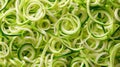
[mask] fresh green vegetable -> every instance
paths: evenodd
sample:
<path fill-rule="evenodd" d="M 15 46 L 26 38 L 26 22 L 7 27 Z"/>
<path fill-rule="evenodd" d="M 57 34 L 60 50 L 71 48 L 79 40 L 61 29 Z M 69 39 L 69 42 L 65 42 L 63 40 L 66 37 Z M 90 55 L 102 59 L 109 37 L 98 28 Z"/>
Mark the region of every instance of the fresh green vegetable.
<path fill-rule="evenodd" d="M 120 67 L 120 13 L 120 0 L 0 0 L 0 67 Z"/>
<path fill-rule="evenodd" d="M 34 59 L 35 57 L 35 51 L 34 47 L 30 44 L 25 44 L 21 46 L 18 51 L 18 57 L 20 60 L 25 59 L 25 57 L 29 59 L 30 60 Z"/>

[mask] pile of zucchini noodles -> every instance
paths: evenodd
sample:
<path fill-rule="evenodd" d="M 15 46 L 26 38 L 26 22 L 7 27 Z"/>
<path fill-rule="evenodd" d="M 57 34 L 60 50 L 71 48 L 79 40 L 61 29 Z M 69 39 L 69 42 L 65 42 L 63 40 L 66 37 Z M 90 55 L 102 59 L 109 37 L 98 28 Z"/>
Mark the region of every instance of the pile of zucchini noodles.
<path fill-rule="evenodd" d="M 0 67 L 120 67 L 120 4 L 120 0 L 0 0 Z"/>

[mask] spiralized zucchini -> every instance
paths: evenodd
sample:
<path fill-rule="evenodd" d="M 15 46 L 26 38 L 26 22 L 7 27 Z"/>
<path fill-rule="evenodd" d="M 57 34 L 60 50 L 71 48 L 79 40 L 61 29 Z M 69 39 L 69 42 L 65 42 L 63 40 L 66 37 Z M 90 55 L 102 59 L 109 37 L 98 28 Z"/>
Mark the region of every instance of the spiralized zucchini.
<path fill-rule="evenodd" d="M 120 0 L 0 0 L 0 67 L 120 67 L 120 13 Z"/>
<path fill-rule="evenodd" d="M 3 42 L 0 42 L 1 47 L 0 45 L 1 49 L 0 54 L 0 58 L 4 58 L 4 57 L 8 56 L 9 52 L 9 49 L 7 44 Z"/>
<path fill-rule="evenodd" d="M 4 9 L 6 6 L 9 0 L 1 0 L 0 3 L 0 11 Z"/>

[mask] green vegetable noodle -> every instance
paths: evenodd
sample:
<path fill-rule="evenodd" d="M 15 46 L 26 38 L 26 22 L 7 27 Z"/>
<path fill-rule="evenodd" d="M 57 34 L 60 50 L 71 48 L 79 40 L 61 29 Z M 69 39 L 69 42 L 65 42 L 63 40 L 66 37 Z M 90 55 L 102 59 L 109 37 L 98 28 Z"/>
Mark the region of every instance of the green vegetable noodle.
<path fill-rule="evenodd" d="M 0 0 L 0 67 L 120 67 L 120 0 Z"/>

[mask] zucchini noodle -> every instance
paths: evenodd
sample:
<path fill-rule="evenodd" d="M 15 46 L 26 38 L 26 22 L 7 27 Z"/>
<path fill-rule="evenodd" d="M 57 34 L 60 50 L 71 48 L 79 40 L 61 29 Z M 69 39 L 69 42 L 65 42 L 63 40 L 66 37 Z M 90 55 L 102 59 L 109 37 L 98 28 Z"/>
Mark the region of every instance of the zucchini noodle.
<path fill-rule="evenodd" d="M 45 58 L 45 67 L 48 67 L 46 66 L 52 67 L 53 60 L 53 56 L 55 55 L 51 54 L 48 54 Z"/>
<path fill-rule="evenodd" d="M 50 41 L 49 50 L 50 48 L 51 52 L 56 53 L 60 53 L 63 49 L 64 45 L 63 47 L 62 41 L 61 43 L 60 40 L 56 38 L 51 38 Z"/>
<path fill-rule="evenodd" d="M 101 65 L 108 66 L 109 65 L 108 62 L 109 64 L 108 59 L 108 54 L 103 52 L 104 53 L 99 54 L 96 58 L 95 62 L 99 65 Z M 107 59 L 105 60 L 100 60 L 102 59 Z"/>
<path fill-rule="evenodd" d="M 120 5 L 120 0 L 0 0 L 0 67 L 120 67 L 120 50 L 119 52 L 120 46 L 120 8 L 119 3 Z"/>
<path fill-rule="evenodd" d="M 34 59 L 35 55 L 35 51 L 32 45 L 30 44 L 24 44 L 26 45 L 22 45 L 20 49 L 18 51 L 18 56 L 20 60 L 25 59 L 23 58 L 28 58 L 30 60 Z M 23 53 L 24 52 L 26 53 Z M 31 54 L 28 54 L 29 53 Z"/>
<path fill-rule="evenodd" d="M 120 6 L 119 6 L 120 2 L 119 0 L 109 0 L 114 7 L 118 7 L 120 7 Z"/>
<path fill-rule="evenodd" d="M 81 67 L 86 66 L 84 67 L 89 67 L 89 65 L 84 58 L 79 57 L 75 57 L 71 62 L 71 67 L 76 67 L 80 66 Z"/>
<path fill-rule="evenodd" d="M 58 5 L 59 7 L 63 7 L 67 6 L 67 3 L 68 5 L 71 0 L 61 0 L 59 3 L 59 0 L 56 1 L 58 1 Z"/>
<path fill-rule="evenodd" d="M 0 52 L 0 58 L 3 58 L 9 55 L 9 49 L 7 44 L 3 42 L 0 42 L 1 49 Z"/>
<path fill-rule="evenodd" d="M 37 0 L 34 1 L 30 0 L 31 1 L 28 0 L 26 1 L 25 2 L 26 5 L 23 7 L 23 15 L 28 19 L 32 21 L 36 21 L 39 20 L 44 17 L 45 13 L 44 5 L 39 1 Z"/>
<path fill-rule="evenodd" d="M 67 67 L 67 63 L 66 65 L 67 61 L 68 60 L 61 58 L 59 59 L 57 59 L 53 61 L 53 66 L 52 67 L 60 66 L 59 67 L 61 66 L 62 67 Z"/>
<path fill-rule="evenodd" d="M 101 25 L 106 25 L 108 24 L 104 24 L 104 23 L 99 21 L 94 18 L 94 15 L 93 17 L 90 11 L 90 0 L 87 0 L 87 4 L 86 2 L 87 8 L 87 12 L 90 18 L 95 22 Z M 110 16 L 107 15 L 110 15 L 106 12 L 103 12 L 110 18 L 108 19 L 112 20 Z M 99 11 L 102 12 L 104 11 Z"/>
<path fill-rule="evenodd" d="M 0 59 L 0 63 L 1 61 L 0 66 L 6 66 L 6 61 L 7 63 L 6 59 Z"/>
<path fill-rule="evenodd" d="M 90 24 L 88 25 L 88 29 L 91 35 L 94 37 L 98 38 L 98 39 L 106 39 L 113 32 L 113 28 L 112 27 L 113 27 L 113 21 L 109 14 L 107 12 L 99 10 L 99 11 L 95 11 L 95 12 L 98 12 L 98 15 L 99 15 L 99 11 L 100 11 L 101 13 L 104 13 L 108 17 L 109 21 L 106 21 L 106 19 L 104 20 L 104 18 L 103 18 L 103 22 L 104 22 L 105 26 L 104 25 L 99 25 L 99 24 L 94 23 L 94 22 L 90 21 Z M 99 30 L 99 33 L 97 33 L 97 30 Z M 97 29 L 96 31 L 95 28 Z M 108 24 L 107 22 L 109 22 Z M 102 31 L 100 32 L 100 30 Z M 96 32 L 94 33 L 94 31 Z M 102 27 L 100 28 L 100 27 Z M 100 20 L 100 19 L 99 19 Z M 106 23 L 106 24 L 105 23 Z M 95 26 L 95 27 L 94 26 Z M 98 29 L 97 29 L 98 28 Z M 93 29 L 94 29 L 94 30 Z M 92 31 L 93 30 L 93 31 Z M 102 33 L 103 32 L 103 33 Z"/>
<path fill-rule="evenodd" d="M 75 51 L 79 51 L 80 50 L 84 48 L 80 45 L 78 44 L 73 44 L 68 40 L 63 39 L 62 41 L 65 46 L 71 50 Z"/>
<path fill-rule="evenodd" d="M 25 64 L 25 62 L 23 61 L 21 61 L 17 58 L 13 58 L 15 59 L 9 59 L 9 63 L 10 62 L 7 66 L 24 66 Z"/>
<path fill-rule="evenodd" d="M 91 0 L 91 1 L 90 5 L 93 6 L 104 6 L 106 0 Z M 95 2 L 94 3 L 94 1 L 95 1 Z"/>
<path fill-rule="evenodd" d="M 102 43 L 102 41 L 100 41 L 92 39 L 87 39 L 89 40 L 85 40 L 87 41 L 83 44 L 86 44 L 84 46 L 88 49 L 95 52 L 99 52 L 103 51 L 106 46 L 106 43 Z M 92 43 L 92 41 L 95 41 L 95 43 Z"/>
<path fill-rule="evenodd" d="M 55 33 L 63 35 L 71 35 L 76 33 L 80 31 L 79 30 L 81 26 L 81 24 L 79 18 L 74 15 L 69 14 L 65 15 L 62 17 L 62 19 L 61 17 L 55 25 L 55 30 L 56 28 Z M 67 29 L 66 27 L 67 25 Z M 59 31 L 59 29 L 60 29 L 60 30 Z"/>
<path fill-rule="evenodd" d="M 110 56 L 110 62 L 111 60 L 110 65 L 110 67 L 114 67 L 115 65 L 116 62 L 117 64 L 117 61 L 115 61 L 115 56 L 116 58 L 117 53 L 119 50 L 118 49 L 120 48 L 120 44 L 119 43 L 117 44 L 112 48 Z M 119 56 L 119 55 L 118 54 L 118 56 Z M 120 62 L 118 62 L 118 63 L 119 63 Z"/>
<path fill-rule="evenodd" d="M 8 3 L 9 0 L 1 0 L 0 3 L 0 11 L 1 11 L 5 8 Z"/>
<path fill-rule="evenodd" d="M 120 8 L 116 8 L 114 14 L 117 21 L 120 21 L 119 13 L 120 9 Z"/>
<path fill-rule="evenodd" d="M 42 30 L 40 29 L 44 30 L 48 30 L 50 27 L 50 21 L 46 19 L 47 20 L 43 19 L 45 20 L 40 20 L 42 21 L 38 22 L 37 23 L 38 30 L 39 29 Z"/>

